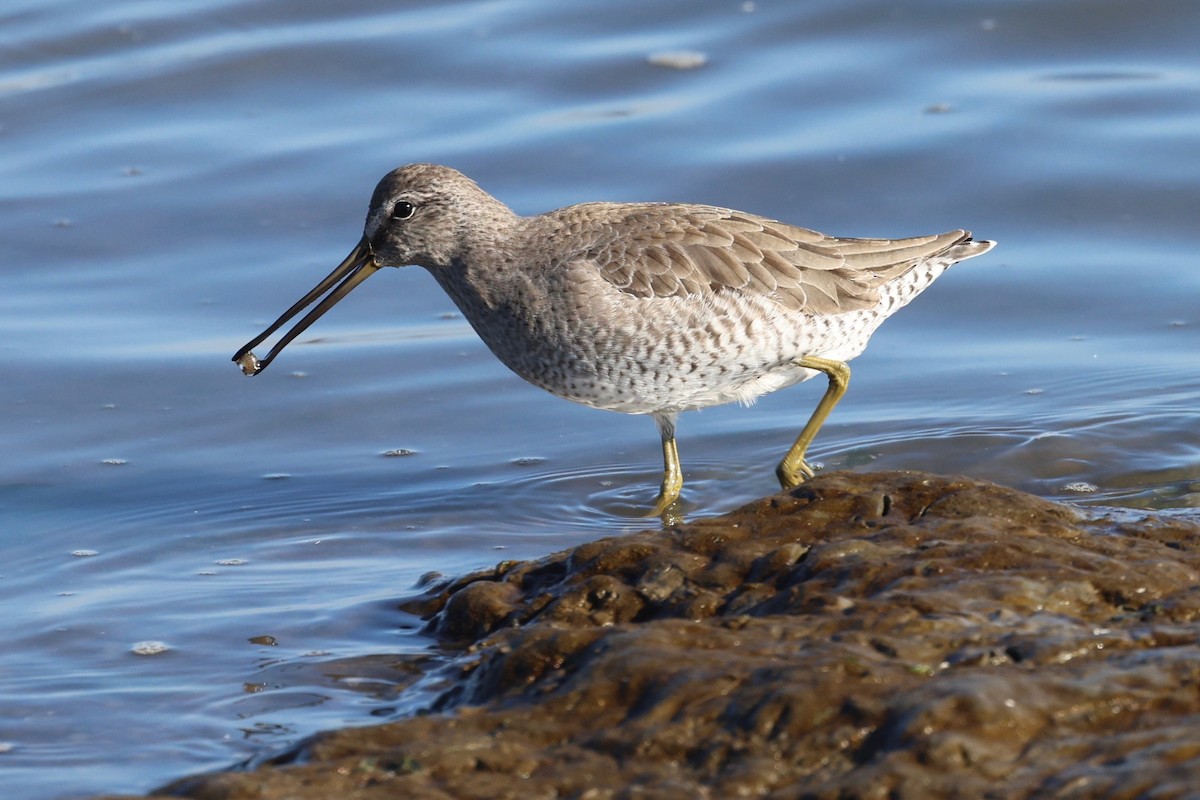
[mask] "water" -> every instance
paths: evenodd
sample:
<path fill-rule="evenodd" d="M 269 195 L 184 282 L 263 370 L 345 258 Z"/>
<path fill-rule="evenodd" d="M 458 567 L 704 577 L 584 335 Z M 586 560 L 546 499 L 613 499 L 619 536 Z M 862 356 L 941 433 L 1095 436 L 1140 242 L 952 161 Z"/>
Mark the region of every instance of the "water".
<path fill-rule="evenodd" d="M 586 199 L 718 202 L 843 235 L 911 235 L 967 226 L 1001 247 L 951 272 L 883 329 L 856 364 L 852 389 L 811 451 L 827 467 L 958 472 L 1077 502 L 1164 509 L 1200 507 L 1200 278 L 1193 241 L 1200 212 L 1200 69 L 1194 57 L 1200 7 L 1190 0 L 1143 3 L 620 2 L 553 5 L 516 0 L 446 3 L 186 2 L 9 1 L 0 12 L 6 43 L 0 51 L 0 431 L 6 456 L 0 467 L 0 778 L 10 799 L 146 790 L 171 778 L 275 750 L 318 728 L 368 722 L 409 683 L 390 656 L 425 653 L 426 644 L 394 604 L 429 570 L 453 573 L 642 527 L 622 513 L 652 499 L 661 466 L 653 423 L 572 406 L 524 385 L 492 359 L 423 270 L 381 272 L 251 381 L 228 362 L 233 352 L 331 269 L 358 239 L 370 190 L 382 173 L 409 160 L 451 163 L 524 214 Z M 815 382 L 739 407 L 683 415 L 679 434 L 691 514 L 715 514 L 773 489 L 773 467 L 824 388 Z M 649 57 L 682 50 L 704 56 L 693 70 L 654 65 Z M 168 646 L 156 656 L 132 652 L 145 641 Z"/>

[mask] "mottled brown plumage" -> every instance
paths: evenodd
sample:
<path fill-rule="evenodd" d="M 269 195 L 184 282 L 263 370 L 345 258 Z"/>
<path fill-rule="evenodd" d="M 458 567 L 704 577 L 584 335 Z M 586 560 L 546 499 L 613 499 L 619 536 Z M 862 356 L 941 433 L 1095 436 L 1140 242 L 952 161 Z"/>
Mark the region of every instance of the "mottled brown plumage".
<path fill-rule="evenodd" d="M 658 203 L 585 203 L 522 218 L 454 169 L 417 163 L 390 172 L 375 189 L 361 242 L 337 269 L 234 357 L 248 375 L 261 371 L 289 341 L 379 267 L 416 264 L 429 270 L 490 349 L 521 377 L 564 398 L 599 408 L 654 416 L 662 436 L 665 470 L 654 513 L 665 513 L 678 497 L 682 481 L 674 435 L 677 412 L 733 401 L 752 402 L 757 396 L 824 373 L 830 388 L 776 472 L 783 486 L 795 485 L 813 473 L 803 458 L 808 445 L 846 388 L 850 372 L 845 362 L 861 352 L 880 323 L 918 294 L 952 263 L 987 252 L 994 243 L 972 240 L 967 231 L 900 239 L 837 238 L 755 215 L 713 206 Z M 259 361 L 250 350 L 323 294 L 324 298 Z"/>
<path fill-rule="evenodd" d="M 790 311 L 812 314 L 835 314 L 872 307 L 879 302 L 879 287 L 910 269 L 915 263 L 939 254 L 970 237 L 965 231 L 894 240 L 838 238 L 757 216 L 716 207 L 672 204 L 619 204 L 592 203 L 573 206 L 558 213 L 563 218 L 578 215 L 591 224 L 601 218 L 621 235 L 582 254 L 597 266 L 602 277 L 621 290 L 637 297 L 682 297 L 710 292 L 732 291 L 761 294 L 770 297 Z"/>

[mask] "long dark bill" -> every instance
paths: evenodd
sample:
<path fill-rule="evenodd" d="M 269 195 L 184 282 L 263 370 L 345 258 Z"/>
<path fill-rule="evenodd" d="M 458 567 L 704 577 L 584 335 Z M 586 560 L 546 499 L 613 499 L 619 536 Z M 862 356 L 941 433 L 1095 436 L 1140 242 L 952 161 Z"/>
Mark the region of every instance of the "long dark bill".
<path fill-rule="evenodd" d="M 266 368 L 281 350 L 359 284 L 380 268 L 365 236 L 339 266 L 260 334 L 241 348 L 231 360 L 238 363 L 245 375 L 254 375 Z M 251 351 L 270 336 L 289 320 L 328 291 L 334 284 L 338 285 L 297 323 L 274 345 L 265 358 L 259 360 Z"/>

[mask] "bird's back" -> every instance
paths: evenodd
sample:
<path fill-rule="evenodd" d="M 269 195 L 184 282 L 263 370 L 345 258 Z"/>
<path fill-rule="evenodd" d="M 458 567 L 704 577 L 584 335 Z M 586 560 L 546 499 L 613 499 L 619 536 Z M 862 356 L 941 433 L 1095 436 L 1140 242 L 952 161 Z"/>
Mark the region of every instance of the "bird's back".
<path fill-rule="evenodd" d="M 986 252 L 992 244 L 971 241 L 969 232 L 958 230 L 936 235 L 895 239 L 840 238 L 735 210 L 700 205 L 590 203 L 567 207 L 543 216 L 542 226 L 552 232 L 560 252 L 591 263 L 602 278 L 618 291 L 640 298 L 702 298 L 707 295 L 730 293 L 767 298 L 788 311 L 811 315 L 827 315 L 872 308 L 882 299 L 882 288 L 912 271 L 918 265 L 944 261 L 948 264 Z"/>

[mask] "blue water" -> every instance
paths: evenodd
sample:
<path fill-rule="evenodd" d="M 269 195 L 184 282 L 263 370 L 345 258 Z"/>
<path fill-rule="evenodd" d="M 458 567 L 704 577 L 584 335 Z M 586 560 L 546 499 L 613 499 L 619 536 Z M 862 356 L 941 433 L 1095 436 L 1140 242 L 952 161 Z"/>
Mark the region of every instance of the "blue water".
<path fill-rule="evenodd" d="M 395 702 L 404 680 L 340 672 L 344 658 L 426 651 L 395 603 L 429 570 L 453 573 L 643 526 L 622 513 L 652 498 L 661 466 L 651 422 L 573 406 L 525 385 L 495 362 L 423 270 L 388 270 L 374 277 L 250 381 L 228 358 L 332 268 L 357 241 L 373 183 L 399 163 L 433 160 L 460 168 L 523 214 L 583 200 L 684 200 L 733 206 L 841 235 L 902 236 L 966 227 L 1001 246 L 950 273 L 882 329 L 855 367 L 853 386 L 811 452 L 825 467 L 959 472 L 1073 502 L 1165 509 L 1200 507 L 1200 278 L 1194 241 L 1200 212 L 1200 4 L 1175 2 L 632 2 L 551 4 L 510 0 L 445 3 L 23 1 L 0 7 L 0 366 L 0 603 L 0 776 L 7 798 L 51 798 L 102 791 L 135 791 L 282 747 L 319 728 L 371 722 L 370 710 Z M 689 514 L 711 515 L 773 490 L 773 467 L 822 392 L 816 381 L 758 402 L 684 415 L 679 432 Z M 662 67 L 659 55 L 699 53 L 696 68 Z M 144 641 L 167 646 L 155 656 L 132 652 Z"/>

